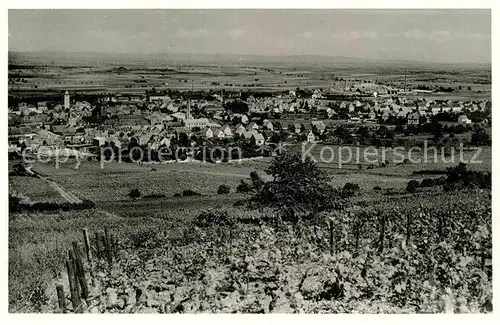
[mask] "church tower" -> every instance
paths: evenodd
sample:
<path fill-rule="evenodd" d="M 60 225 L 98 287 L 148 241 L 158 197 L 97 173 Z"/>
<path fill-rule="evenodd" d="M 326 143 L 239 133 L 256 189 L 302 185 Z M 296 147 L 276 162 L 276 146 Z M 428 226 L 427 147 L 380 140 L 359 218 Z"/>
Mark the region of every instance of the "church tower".
<path fill-rule="evenodd" d="M 66 90 L 65 94 L 64 95 L 64 107 L 65 109 L 69 109 L 70 107 L 70 96 L 68 91 Z"/>

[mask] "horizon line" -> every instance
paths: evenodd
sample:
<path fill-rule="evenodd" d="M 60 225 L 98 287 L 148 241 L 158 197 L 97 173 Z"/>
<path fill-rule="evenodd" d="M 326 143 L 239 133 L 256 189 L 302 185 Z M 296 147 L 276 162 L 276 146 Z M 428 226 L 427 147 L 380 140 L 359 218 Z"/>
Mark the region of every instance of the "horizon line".
<path fill-rule="evenodd" d="M 317 54 L 284 54 L 280 55 L 272 54 L 256 54 L 244 53 L 236 54 L 238 53 L 204 52 L 141 52 L 109 52 L 87 51 L 82 51 L 60 50 L 55 51 L 51 50 L 13 50 L 9 49 L 7 53 L 48 53 L 71 54 L 84 54 L 115 55 L 181 55 L 207 55 L 205 56 L 213 55 L 241 57 L 282 58 L 316 57 L 321 58 L 328 58 L 332 59 L 339 58 L 366 61 L 391 62 L 397 62 L 431 64 L 475 65 L 492 65 L 492 60 L 488 61 L 471 62 L 449 61 L 431 61 L 411 60 L 399 58 L 371 58 L 337 55 Z"/>

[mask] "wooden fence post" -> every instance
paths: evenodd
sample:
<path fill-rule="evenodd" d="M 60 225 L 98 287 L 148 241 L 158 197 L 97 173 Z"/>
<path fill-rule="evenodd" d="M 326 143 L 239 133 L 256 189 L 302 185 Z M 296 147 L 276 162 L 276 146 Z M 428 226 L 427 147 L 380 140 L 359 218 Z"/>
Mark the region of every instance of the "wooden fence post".
<path fill-rule="evenodd" d="M 94 286 L 96 285 L 95 281 L 94 272 L 94 263 L 92 257 L 92 247 L 90 243 L 89 233 L 87 228 L 83 228 L 83 234 L 86 252 L 89 265 L 90 269 L 90 274 L 92 285 Z"/>
<path fill-rule="evenodd" d="M 72 254 L 69 255 L 71 256 L 67 259 L 66 264 L 68 275 L 69 284 L 70 290 L 71 300 L 74 312 L 80 312 L 81 308 L 80 304 L 80 300 L 79 298 L 77 284 L 75 280 L 74 265 L 74 263 L 71 257 Z"/>
<path fill-rule="evenodd" d="M 116 237 L 114 240 L 114 247 L 115 255 L 115 259 L 118 259 L 119 253 L 118 239 Z"/>
<path fill-rule="evenodd" d="M 105 243 L 104 242 L 105 246 L 106 254 L 108 261 L 109 264 L 111 267 L 112 263 L 111 246 L 110 243 L 109 230 L 107 226 L 105 228 L 105 239 L 104 237 Z"/>
<path fill-rule="evenodd" d="M 114 239 L 115 241 L 113 234 L 109 234 L 109 241 L 110 253 L 113 259 L 115 259 L 115 250 Z"/>
<path fill-rule="evenodd" d="M 101 247 L 100 236 L 99 232 L 96 232 L 95 235 L 95 239 L 96 255 L 98 259 L 101 259 L 102 257 L 102 251 Z"/>
<path fill-rule="evenodd" d="M 105 236 L 103 233 L 100 233 L 99 235 L 101 246 L 101 251 L 102 259 L 106 260 L 107 258 L 107 250 Z"/>
<path fill-rule="evenodd" d="M 60 309 L 62 313 L 66 313 L 67 311 L 66 307 L 66 303 L 65 299 L 64 290 L 62 285 L 57 285 L 56 288 L 57 292 L 59 309 Z"/>
<path fill-rule="evenodd" d="M 333 220 L 329 220 L 329 241 L 330 251 L 330 255 L 333 255 L 334 253 L 334 233 Z"/>
<path fill-rule="evenodd" d="M 86 300 L 88 300 L 89 293 L 88 286 L 86 280 L 82 261 L 79 253 L 78 246 L 77 242 L 72 242 L 73 250 L 73 254 L 75 259 L 76 271 L 76 275 L 80 285 L 82 297 Z"/>
<path fill-rule="evenodd" d="M 92 254 L 90 246 L 90 242 L 89 238 L 88 231 L 85 227 L 83 230 L 83 236 L 84 240 L 85 248 L 87 259 L 89 262 L 89 264 L 92 260 Z"/>
<path fill-rule="evenodd" d="M 83 313 L 83 308 L 81 304 L 81 301 L 82 289 L 80 286 L 80 282 L 78 277 L 77 264 L 73 249 L 69 249 L 68 252 L 70 263 L 72 267 L 73 273 L 73 277 L 75 292 L 77 302 L 76 313 Z"/>

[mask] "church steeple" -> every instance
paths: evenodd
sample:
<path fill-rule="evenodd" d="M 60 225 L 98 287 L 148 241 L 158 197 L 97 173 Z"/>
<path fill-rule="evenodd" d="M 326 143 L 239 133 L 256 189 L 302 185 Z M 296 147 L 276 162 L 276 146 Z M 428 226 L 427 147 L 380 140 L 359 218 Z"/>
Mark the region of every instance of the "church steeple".
<path fill-rule="evenodd" d="M 64 107 L 65 109 L 69 109 L 70 107 L 70 96 L 68 91 L 66 90 L 65 94 L 64 95 Z"/>

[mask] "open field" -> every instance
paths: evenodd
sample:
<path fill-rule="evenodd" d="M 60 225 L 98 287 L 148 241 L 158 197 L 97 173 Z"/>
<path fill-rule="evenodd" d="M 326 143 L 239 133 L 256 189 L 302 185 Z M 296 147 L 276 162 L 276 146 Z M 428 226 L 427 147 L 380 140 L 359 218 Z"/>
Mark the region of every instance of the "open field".
<path fill-rule="evenodd" d="M 104 164 L 104 168 L 100 169 L 100 163 L 94 162 L 83 162 L 78 169 L 74 169 L 74 162 L 63 165 L 57 170 L 54 164 L 35 164 L 35 170 L 49 177 L 82 199 L 88 199 L 95 202 L 106 201 L 114 201 L 128 199 L 129 190 L 136 188 L 140 190 L 142 195 L 161 194 L 171 197 L 177 193 L 181 193 L 185 190 L 192 190 L 204 195 L 211 195 L 216 194 L 218 187 L 222 184 L 230 185 L 232 193 L 241 180 L 245 180 L 253 170 L 259 171 L 259 163 L 254 167 L 248 163 L 242 164 L 171 164 L 140 164 L 116 163 Z"/>
<path fill-rule="evenodd" d="M 102 170 L 99 162 L 82 162 L 78 169 L 74 168 L 76 161 L 63 164 L 57 170 L 54 163 L 43 164 L 37 163 L 34 169 L 47 176 L 81 199 L 87 199 L 95 202 L 118 201 L 127 200 L 129 191 L 137 187 L 143 195 L 161 194 L 170 197 L 185 190 L 192 190 L 206 196 L 214 195 L 221 184 L 229 185 L 233 194 L 241 180 L 247 180 L 251 171 L 257 171 L 266 181 L 270 178 L 264 173 L 270 158 L 260 161 L 251 161 L 242 163 L 222 164 L 156 164 L 104 163 Z M 415 161 L 397 165 L 393 161 L 402 161 L 401 154 L 408 158 L 408 152 L 393 152 L 391 148 L 379 149 L 377 154 L 364 157 L 369 161 L 363 161 L 363 148 L 359 148 L 360 159 L 358 164 L 356 147 L 349 147 L 353 157 L 351 161 L 340 163 L 338 153 L 341 152 L 343 161 L 347 161 L 348 155 L 341 146 L 328 146 L 329 149 L 325 150 L 326 145 L 306 145 L 306 151 L 312 146 L 312 150 L 308 151 L 312 157 L 318 161 L 318 165 L 327 172 L 334 187 L 342 187 L 346 182 L 356 183 L 364 190 L 370 190 L 377 186 L 384 188 L 404 189 L 410 179 L 421 179 L 429 176 L 414 176 L 414 172 L 425 170 L 439 170 L 443 171 L 458 164 L 460 157 L 459 152 L 455 154 L 455 162 L 449 157 L 441 160 L 441 152 L 438 150 L 438 159 L 434 159 L 434 153 L 429 151 L 426 163 L 422 153 L 412 152 L 411 158 Z M 484 147 L 480 151 L 474 150 L 463 152 L 463 159 L 470 162 L 472 158 L 482 162 L 468 164 L 469 169 L 480 171 L 491 171 L 491 148 Z M 383 157 L 390 163 L 385 167 L 380 166 L 381 158 L 374 164 L 373 157 Z M 302 151 L 302 145 L 285 147 L 290 151 Z M 321 160 L 321 150 L 324 150 L 324 161 Z M 332 160 L 330 150 L 333 150 L 334 155 Z M 374 169 L 367 169 L 372 164 Z M 358 169 L 360 163 L 363 169 Z M 375 151 L 371 147 L 370 152 Z"/>
<path fill-rule="evenodd" d="M 33 203 L 40 202 L 45 202 L 62 203 L 66 201 L 50 184 L 43 180 L 38 178 L 32 177 L 10 176 L 9 179 L 9 194 L 16 196 L 21 195 L 25 200 Z"/>
<path fill-rule="evenodd" d="M 471 67 L 431 65 L 424 63 L 405 63 L 349 61 L 344 59 L 334 60 L 302 61 L 298 58 L 280 60 L 276 58 L 263 58 L 240 61 L 241 58 L 219 58 L 215 64 L 213 58 L 190 61 L 182 57 L 178 60 L 164 56 L 152 59 L 141 58 L 136 62 L 130 59 L 119 58 L 111 61 L 74 54 L 75 58 L 59 57 L 57 53 L 13 53 L 9 60 L 9 94 L 26 96 L 57 95 L 68 89 L 74 92 L 89 93 L 117 92 L 126 93 L 142 93 L 153 87 L 158 90 L 199 90 L 222 89 L 232 90 L 285 91 L 299 88 L 331 88 L 338 90 L 358 84 L 371 83 L 402 89 L 404 85 L 404 71 L 408 70 L 407 87 L 416 89 L 423 84 L 430 87 L 452 87 L 456 89 L 451 93 L 440 93 L 426 94 L 425 97 L 441 99 L 478 99 L 491 97 L 491 74 L 490 67 L 484 66 Z"/>

